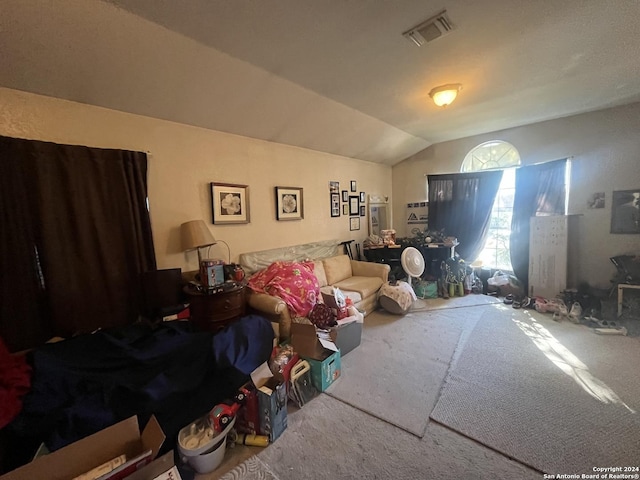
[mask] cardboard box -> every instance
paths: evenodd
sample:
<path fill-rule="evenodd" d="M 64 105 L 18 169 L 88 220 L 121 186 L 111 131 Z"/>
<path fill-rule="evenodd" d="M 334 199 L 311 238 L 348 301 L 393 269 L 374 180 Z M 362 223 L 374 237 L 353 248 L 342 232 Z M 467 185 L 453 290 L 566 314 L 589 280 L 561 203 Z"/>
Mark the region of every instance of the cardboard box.
<path fill-rule="evenodd" d="M 251 375 L 252 381 L 256 388 L 259 412 L 259 434 L 269 436 L 270 443 L 275 441 L 284 431 L 287 427 L 288 422 L 287 409 L 287 395 L 286 384 L 280 379 L 274 377 L 267 362 L 254 370 Z"/>
<path fill-rule="evenodd" d="M 148 450 L 152 451 L 151 459 L 156 457 L 165 439 L 165 435 L 155 417 L 152 416 L 142 432 L 140 432 L 136 415 L 129 418 L 56 451 L 41 457 L 0 477 L 0 480 L 30 480 L 44 478 L 51 480 L 68 480 L 89 471 L 98 466 L 115 458 L 124 453 L 129 458 L 133 458 Z"/>
<path fill-rule="evenodd" d="M 363 326 L 363 323 L 353 321 L 353 322 L 335 327 L 334 327 L 336 334 L 334 343 L 339 348 L 341 357 L 342 357 L 360 345 Z"/>
<path fill-rule="evenodd" d="M 172 450 L 126 478 L 126 480 L 180 480 L 182 479 L 175 465 L 173 449 Z"/>
<path fill-rule="evenodd" d="M 315 326 L 306 324 L 291 323 L 291 342 L 296 352 L 311 365 L 311 376 L 314 386 L 321 392 L 326 390 L 341 374 L 341 361 L 340 350 L 333 342 L 318 338 L 316 331 Z"/>
<path fill-rule="evenodd" d="M 273 377 L 266 384 L 259 387 L 257 391 L 260 414 L 260 434 L 268 436 L 270 443 L 274 441 L 286 430 L 288 423 L 287 404 L 288 396 L 287 398 L 286 384 Z"/>

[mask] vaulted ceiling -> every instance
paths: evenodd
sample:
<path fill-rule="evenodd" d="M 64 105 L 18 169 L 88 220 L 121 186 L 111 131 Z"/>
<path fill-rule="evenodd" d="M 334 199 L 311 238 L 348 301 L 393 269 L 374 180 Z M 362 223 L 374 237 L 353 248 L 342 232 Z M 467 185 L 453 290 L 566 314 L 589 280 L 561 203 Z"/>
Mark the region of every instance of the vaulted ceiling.
<path fill-rule="evenodd" d="M 424 0 L 3 0 L 0 12 L 0 86 L 8 87 L 236 134 L 392 165 L 434 143 L 640 101 L 640 3 L 636 0 L 450 0 L 444 3 Z M 445 9 L 454 27 L 450 33 L 418 48 L 401 34 Z M 464 85 L 456 101 L 447 108 L 435 107 L 427 94 L 434 86 L 458 82 Z"/>

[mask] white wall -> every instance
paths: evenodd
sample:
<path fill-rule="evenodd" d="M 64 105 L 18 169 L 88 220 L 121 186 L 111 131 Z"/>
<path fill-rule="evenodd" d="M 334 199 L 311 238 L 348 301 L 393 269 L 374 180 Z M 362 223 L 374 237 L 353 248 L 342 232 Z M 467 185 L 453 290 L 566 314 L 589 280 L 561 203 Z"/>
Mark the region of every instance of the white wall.
<path fill-rule="evenodd" d="M 328 181 L 340 181 L 340 189 L 348 189 L 350 180 L 356 180 L 360 192 L 383 195 L 391 195 L 391 167 L 329 154 L 189 126 L 4 88 L 0 88 L 0 135 L 62 143 L 150 152 L 148 174 L 150 211 L 158 268 L 179 267 L 186 271 L 198 267 L 195 253 L 184 254 L 180 249 L 179 224 L 194 219 L 204 219 L 209 225 L 213 235 L 229 244 L 233 262 L 240 253 L 329 239 L 363 241 L 367 235 L 366 217 L 361 217 L 361 230 L 350 232 L 348 216 L 331 217 Z M 250 185 L 250 223 L 237 225 L 211 225 L 210 185 L 211 181 Z M 275 221 L 275 186 L 291 186 L 304 188 L 304 219 L 300 221 Z M 211 248 L 211 257 L 227 259 L 227 251 L 225 245 L 219 244 Z"/>
<path fill-rule="evenodd" d="M 464 156 L 475 146 L 488 140 L 502 140 L 512 143 L 520 152 L 522 163 L 526 165 L 573 156 L 569 203 L 569 214 L 579 214 L 579 243 L 572 248 L 577 248 L 580 261 L 577 277 L 593 286 L 607 288 L 615 270 L 609 260 L 611 256 L 628 253 L 640 254 L 640 235 L 626 234 L 610 234 L 611 208 L 611 195 L 614 190 L 640 189 L 640 104 L 629 105 L 461 139 L 434 145 L 393 167 L 394 224 L 399 236 L 409 235 L 403 224 L 406 203 L 425 199 L 426 174 L 459 172 Z M 606 205 L 604 209 L 588 209 L 587 200 L 594 192 L 606 192 Z"/>

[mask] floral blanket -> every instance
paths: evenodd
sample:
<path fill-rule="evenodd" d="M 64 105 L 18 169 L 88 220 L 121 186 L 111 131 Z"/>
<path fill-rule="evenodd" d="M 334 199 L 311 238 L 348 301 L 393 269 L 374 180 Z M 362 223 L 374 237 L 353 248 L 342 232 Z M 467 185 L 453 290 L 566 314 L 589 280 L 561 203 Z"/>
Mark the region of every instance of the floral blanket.
<path fill-rule="evenodd" d="M 306 317 L 317 302 L 319 297 L 319 285 L 316 277 L 313 272 L 314 266 L 312 262 L 289 262 L 279 261 L 273 263 L 266 268 L 255 273 L 248 281 L 248 286 L 255 292 L 264 293 L 281 298 L 287 305 L 293 316 Z"/>

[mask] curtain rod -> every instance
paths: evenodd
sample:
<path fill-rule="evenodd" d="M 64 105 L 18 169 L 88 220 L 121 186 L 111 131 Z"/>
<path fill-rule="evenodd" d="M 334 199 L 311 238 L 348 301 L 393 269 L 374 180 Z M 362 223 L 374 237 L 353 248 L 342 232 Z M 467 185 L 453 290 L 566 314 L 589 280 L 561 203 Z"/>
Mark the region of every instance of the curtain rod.
<path fill-rule="evenodd" d="M 471 172 L 461 172 L 439 173 L 435 174 L 431 173 L 426 173 L 422 176 L 435 175 L 446 175 L 458 173 L 472 173 L 481 171 L 502 170 L 509 168 L 519 168 L 527 166 L 539 165 L 556 161 L 566 160 L 570 160 L 575 157 L 572 155 L 566 157 L 553 160 L 547 160 L 535 163 L 528 165 L 521 165 L 514 167 L 495 168 L 491 169 L 482 170 L 478 170 Z"/>

